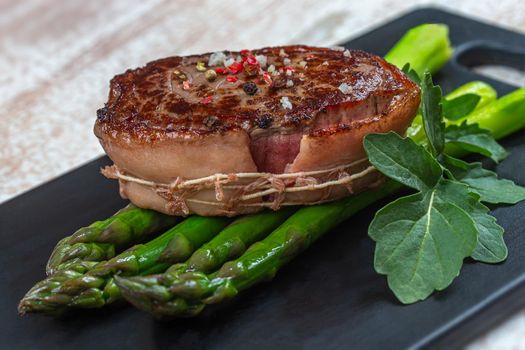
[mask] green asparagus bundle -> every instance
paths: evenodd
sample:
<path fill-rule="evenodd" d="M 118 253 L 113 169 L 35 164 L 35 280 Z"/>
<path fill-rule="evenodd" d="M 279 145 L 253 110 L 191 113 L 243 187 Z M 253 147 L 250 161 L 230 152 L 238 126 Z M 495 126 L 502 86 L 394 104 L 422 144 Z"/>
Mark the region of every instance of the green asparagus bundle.
<path fill-rule="evenodd" d="M 44 280 L 37 283 L 24 297 L 21 301 L 18 308 L 21 315 L 29 312 L 60 313 L 68 308 L 92 308 L 101 307 L 119 299 L 120 293 L 113 281 L 113 276 L 117 273 L 124 275 L 132 275 L 144 273 L 157 273 L 163 271 L 174 262 L 181 262 L 190 257 L 193 251 L 212 238 L 232 220 L 224 217 L 203 217 L 193 216 L 188 218 L 156 238 L 144 244 L 135 246 L 111 259 L 103 262 L 78 261 L 72 260 L 55 273 Z"/>
<path fill-rule="evenodd" d="M 66 262 L 83 260 L 95 262 L 107 260 L 113 258 L 117 252 L 145 239 L 154 233 L 164 230 L 174 225 L 178 221 L 176 217 L 163 214 L 152 210 L 142 209 L 130 204 L 107 219 L 95 222 L 89 226 L 80 228 L 74 234 L 63 239 L 56 246 L 47 264 L 46 271 L 50 276 L 65 266 Z"/>
<path fill-rule="evenodd" d="M 200 271 L 191 271 L 181 272 L 174 267 L 163 274 L 148 276 L 124 277 L 116 276 L 116 282 L 125 298 L 138 308 L 149 312 L 158 317 L 169 316 L 192 316 L 199 313 L 206 304 L 214 304 L 231 297 L 259 282 L 271 279 L 282 266 L 305 249 L 322 235 L 370 204 L 395 192 L 401 188 L 400 183 L 389 180 L 384 186 L 332 203 L 302 208 L 266 238 L 254 244 L 240 257 L 223 265 L 217 272 L 207 274 Z M 492 132 L 499 138 L 507 135 L 525 126 L 525 88 L 514 92 L 473 112 L 467 119 L 469 123 L 476 123 Z"/>
<path fill-rule="evenodd" d="M 278 212 L 267 211 L 238 218 L 225 228 L 232 219 L 220 217 L 190 217 L 155 239 L 145 244 L 136 246 L 108 261 L 103 262 L 77 261 L 73 260 L 65 263 L 58 272 L 35 285 L 20 302 L 19 311 L 22 314 L 29 312 L 42 312 L 50 314 L 58 314 L 69 308 L 97 308 L 114 302 L 120 298 L 119 290 L 114 283 L 113 276 L 118 273 L 124 276 L 162 272 L 173 263 L 179 271 L 200 269 L 204 271 L 212 270 L 226 261 L 242 254 L 252 243 L 265 237 L 287 219 L 297 209 L 287 208 Z M 185 260 L 185 264 L 176 264 Z"/>

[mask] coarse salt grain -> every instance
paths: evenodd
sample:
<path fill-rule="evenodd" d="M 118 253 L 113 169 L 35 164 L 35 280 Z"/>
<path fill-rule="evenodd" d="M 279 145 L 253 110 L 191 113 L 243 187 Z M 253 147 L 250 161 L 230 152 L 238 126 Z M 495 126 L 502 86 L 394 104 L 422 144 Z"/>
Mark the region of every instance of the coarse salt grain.
<path fill-rule="evenodd" d="M 328 61 L 325 61 L 321 64 L 324 65 L 329 65 Z"/>
<path fill-rule="evenodd" d="M 299 61 L 299 66 L 304 69 L 306 67 L 307 63 L 306 61 L 301 61 L 300 63 Z"/>
<path fill-rule="evenodd" d="M 246 120 L 242 122 L 241 126 L 243 129 L 247 131 L 251 129 L 251 125 L 250 121 Z"/>
<path fill-rule="evenodd" d="M 267 56 L 263 55 L 256 55 L 255 57 L 259 63 L 261 67 L 266 67 L 267 63 Z"/>
<path fill-rule="evenodd" d="M 210 55 L 208 62 L 208 66 L 214 66 L 223 64 L 224 60 L 226 59 L 226 55 L 222 52 L 215 52 Z"/>
<path fill-rule="evenodd" d="M 284 50 L 284 49 L 281 48 L 279 52 L 279 56 L 283 57 L 287 57 L 288 56 Z"/>
<path fill-rule="evenodd" d="M 345 50 L 345 48 L 341 46 L 335 46 L 331 47 L 331 49 L 337 51 L 341 51 Z"/>
<path fill-rule="evenodd" d="M 273 73 L 275 70 L 276 69 L 274 65 L 272 63 L 268 68 L 267 70 L 269 73 Z"/>
<path fill-rule="evenodd" d="M 350 51 L 347 49 L 343 52 L 343 55 L 346 57 L 351 57 Z"/>
<path fill-rule="evenodd" d="M 291 70 L 286 70 L 286 74 L 287 76 L 291 76 L 293 71 Z"/>
<path fill-rule="evenodd" d="M 288 66 L 289 65 L 291 64 L 291 60 L 288 58 L 284 58 L 283 61 L 284 64 Z"/>
<path fill-rule="evenodd" d="M 284 96 L 282 97 L 281 97 L 280 101 L 283 108 L 286 109 L 292 110 L 293 108 L 293 106 L 288 97 Z"/>
<path fill-rule="evenodd" d="M 234 63 L 235 63 L 235 60 L 232 58 L 228 58 L 223 60 L 223 63 L 225 67 L 228 67 Z"/>
<path fill-rule="evenodd" d="M 351 86 L 350 86 L 346 83 L 342 83 L 338 88 L 342 93 L 346 94 L 350 94 L 353 90 Z"/>
<path fill-rule="evenodd" d="M 286 87 L 290 87 L 294 86 L 294 84 L 292 80 L 290 79 L 289 78 L 286 82 Z"/>

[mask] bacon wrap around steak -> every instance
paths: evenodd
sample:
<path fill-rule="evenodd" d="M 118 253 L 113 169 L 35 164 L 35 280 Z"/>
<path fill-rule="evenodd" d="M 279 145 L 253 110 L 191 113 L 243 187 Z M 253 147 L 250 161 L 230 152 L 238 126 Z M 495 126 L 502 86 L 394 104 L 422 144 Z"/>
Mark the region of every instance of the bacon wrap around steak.
<path fill-rule="evenodd" d="M 106 176 L 119 179 L 121 195 L 138 206 L 176 215 L 195 213 L 202 215 L 234 215 L 254 212 L 266 207 L 277 209 L 282 205 L 311 204 L 334 200 L 378 184 L 381 178 L 367 163 L 361 140 L 368 133 L 393 131 L 404 133 L 416 112 L 420 101 L 419 88 L 398 69 L 377 56 L 363 51 L 300 46 L 283 46 L 249 51 L 217 53 L 160 59 L 140 68 L 129 70 L 111 80 L 108 104 L 97 112 L 95 132 L 104 149 L 115 165 L 104 170 Z"/>

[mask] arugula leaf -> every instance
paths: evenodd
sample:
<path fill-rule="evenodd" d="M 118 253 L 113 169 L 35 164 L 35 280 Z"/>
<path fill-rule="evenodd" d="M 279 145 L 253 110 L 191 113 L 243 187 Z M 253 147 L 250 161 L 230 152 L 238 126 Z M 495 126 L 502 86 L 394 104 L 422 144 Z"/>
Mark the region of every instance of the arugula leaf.
<path fill-rule="evenodd" d="M 479 95 L 468 93 L 452 99 L 443 98 L 442 102 L 443 112 L 444 117 L 450 120 L 457 120 L 462 118 L 466 116 L 473 111 L 476 107 L 481 98 Z"/>
<path fill-rule="evenodd" d="M 470 192 L 472 188 L 468 187 L 469 194 L 466 195 L 457 185 L 450 185 L 441 189 L 446 193 L 441 195 L 451 202 L 457 205 L 470 214 L 475 224 L 477 231 L 477 244 L 471 256 L 475 260 L 487 263 L 497 263 L 505 260 L 507 256 L 507 248 L 503 238 L 503 228 L 496 223 L 496 219 L 489 214 L 489 209 L 478 201 L 480 198 L 478 194 Z M 452 183 L 457 184 L 457 182 Z"/>
<path fill-rule="evenodd" d="M 417 145 L 410 139 L 404 139 L 394 132 L 390 132 L 385 134 L 369 134 L 364 139 L 364 146 L 370 162 L 380 171 L 387 176 L 407 186 L 422 191 L 434 187 L 441 176 L 442 170 L 438 162 L 422 147 Z"/>
<path fill-rule="evenodd" d="M 423 125 L 427 136 L 430 142 L 431 153 L 436 156 L 442 153 L 445 145 L 445 139 L 444 135 L 445 131 L 445 125 L 443 121 L 441 101 L 442 97 L 441 87 L 433 85 L 431 74 L 426 71 L 421 82 L 422 102 Z"/>
<path fill-rule="evenodd" d="M 512 180 L 502 179 L 498 179 L 497 174 L 489 170 L 482 168 L 482 164 L 478 162 L 474 163 L 470 163 L 448 156 L 444 156 L 444 165 L 450 172 L 455 179 L 469 185 L 471 190 L 479 194 L 481 198 L 481 201 L 496 204 L 502 203 L 507 204 L 515 204 L 525 199 L 525 188 L 515 184 Z"/>
<path fill-rule="evenodd" d="M 411 303 L 427 298 L 433 291 L 445 289 L 459 273 L 464 258 L 471 255 L 477 243 L 477 230 L 473 219 L 466 211 L 447 198 L 447 192 L 444 187 L 452 186 L 454 191 L 460 191 L 467 201 L 469 197 L 467 186 L 442 179 L 435 189 L 398 199 L 378 211 L 369 228 L 369 236 L 377 242 L 374 265 L 377 272 L 387 275 L 388 285 L 402 303 Z"/>
<path fill-rule="evenodd" d="M 416 194 L 400 198 L 378 211 L 369 228 L 369 235 L 376 243 L 374 266 L 378 273 L 386 274 L 389 286 L 399 300 L 404 303 L 412 303 L 427 297 L 435 290 L 441 290 L 447 287 L 459 273 L 464 258 L 470 256 L 478 261 L 493 263 L 505 260 L 507 255 L 507 248 L 503 239 L 503 230 L 489 213 L 489 209 L 480 203 L 480 194 L 468 184 L 456 181 L 467 181 L 468 170 L 476 170 L 477 166 L 472 168 L 466 163 L 445 155 L 439 155 L 445 164 L 444 168 L 422 147 L 417 145 L 411 140 L 391 132 L 386 134 L 370 134 L 365 137 L 364 146 L 371 163 L 385 175 L 415 189 L 420 191 Z M 443 176 L 444 171 L 451 176 L 453 180 L 446 180 Z"/>
<path fill-rule="evenodd" d="M 498 143 L 495 140 L 492 136 L 490 131 L 485 129 L 480 128 L 478 124 L 468 124 L 465 122 L 459 125 L 451 125 L 446 128 L 445 134 L 446 142 L 453 144 L 467 151 L 477 153 L 489 157 L 495 161 L 498 162 L 508 156 L 508 152 Z"/>
<path fill-rule="evenodd" d="M 386 134 L 370 134 L 365 137 L 364 146 L 371 163 L 385 175 L 420 191 L 416 194 L 398 199 L 377 212 L 375 217 L 369 228 L 369 235 L 376 242 L 375 263 L 375 270 L 387 276 L 388 284 L 401 302 L 410 303 L 426 298 L 435 290 L 441 290 L 448 286 L 459 273 L 464 258 L 471 255 L 477 244 L 478 230 L 473 219 L 467 211 L 478 200 L 470 194 L 467 185 L 443 179 L 441 165 L 422 147 L 409 140 L 391 132 Z"/>
<path fill-rule="evenodd" d="M 369 235 L 376 243 L 374 266 L 377 272 L 387 275 L 388 285 L 402 303 L 412 303 L 426 298 L 435 290 L 441 290 L 447 287 L 459 273 L 464 259 L 469 256 L 478 261 L 489 263 L 501 262 L 507 258 L 507 248 L 503 239 L 503 229 L 480 201 L 496 203 L 514 203 L 525 199 L 525 189 L 507 180 L 499 180 L 495 173 L 482 168 L 480 163 L 469 164 L 444 154 L 445 143 L 489 156 L 496 160 L 504 159 L 506 152 L 492 137 L 489 131 L 467 123 L 445 127 L 442 108 L 453 118 L 464 116 L 479 102 L 479 97 L 475 96 L 442 102 L 447 106 L 442 107 L 441 88 L 433 85 L 431 75 L 426 73 L 421 83 L 423 125 L 428 141 L 417 139 L 417 143 L 394 133 L 366 135 L 363 143 L 371 164 L 385 175 L 419 192 L 415 194 L 397 199 L 377 212 L 369 228 Z M 429 145 L 431 153 L 420 145 Z M 411 69 L 405 65 L 407 73 Z"/>
<path fill-rule="evenodd" d="M 504 229 L 496 223 L 496 219 L 489 214 L 489 209 L 481 203 L 476 203 L 471 214 L 471 215 L 475 222 L 478 233 L 478 241 L 476 247 L 471 255 L 474 260 L 487 263 L 496 263 L 504 261 L 507 257 L 508 251 L 507 247 L 503 238 Z"/>
<path fill-rule="evenodd" d="M 403 72 L 415 83 L 419 85 L 420 84 L 421 80 L 418 74 L 415 70 L 410 67 L 410 63 L 406 63 L 402 68 L 402 72 Z"/>

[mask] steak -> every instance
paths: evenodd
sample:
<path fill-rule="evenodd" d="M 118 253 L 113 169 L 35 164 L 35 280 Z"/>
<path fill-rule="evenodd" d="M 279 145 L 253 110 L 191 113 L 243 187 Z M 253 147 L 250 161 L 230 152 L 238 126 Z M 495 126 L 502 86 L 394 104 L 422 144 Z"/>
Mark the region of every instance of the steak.
<path fill-rule="evenodd" d="M 258 211 L 264 207 L 278 208 L 282 205 L 311 204 L 334 200 L 377 184 L 381 178 L 367 163 L 361 139 L 368 133 L 394 131 L 403 134 L 416 113 L 420 100 L 419 88 L 398 69 L 377 56 L 363 51 L 302 46 L 283 46 L 236 52 L 230 51 L 164 58 L 116 76 L 111 80 L 108 103 L 97 112 L 95 133 L 114 165 L 104 170 L 105 176 L 119 179 L 121 195 L 138 206 L 176 215 L 195 213 L 202 215 L 234 215 Z"/>

